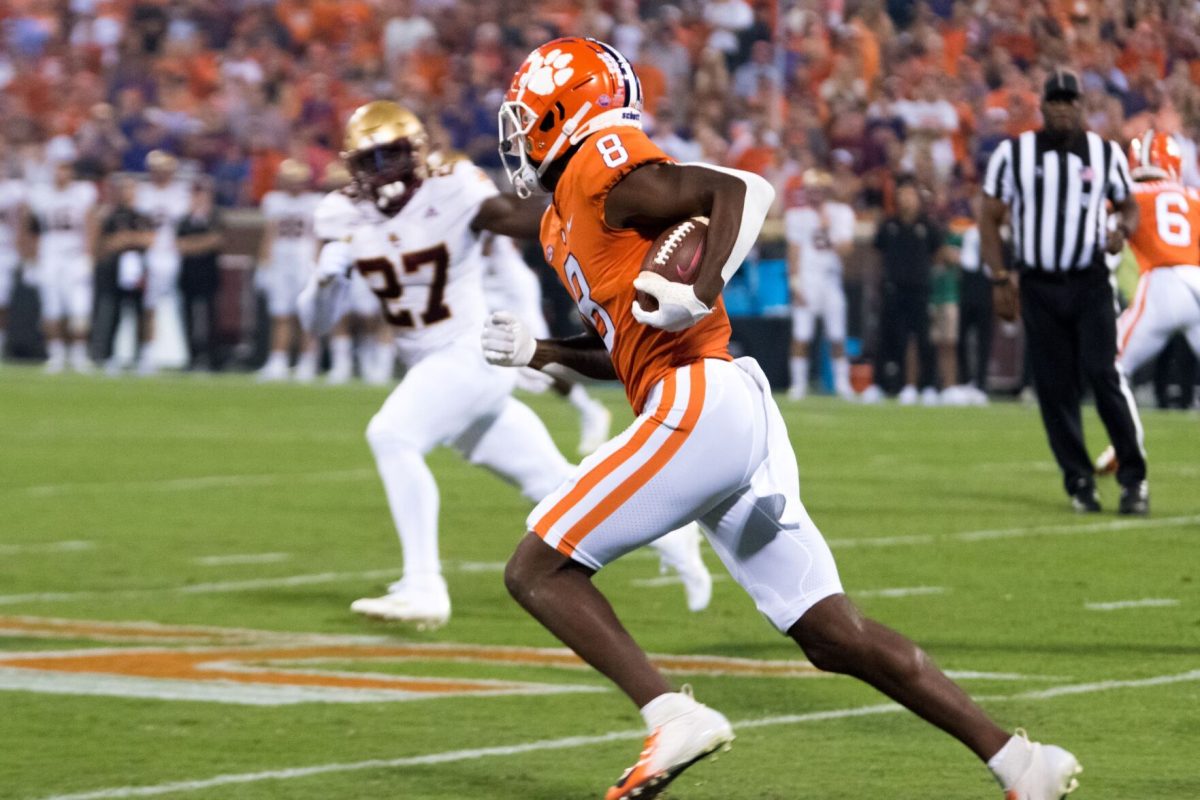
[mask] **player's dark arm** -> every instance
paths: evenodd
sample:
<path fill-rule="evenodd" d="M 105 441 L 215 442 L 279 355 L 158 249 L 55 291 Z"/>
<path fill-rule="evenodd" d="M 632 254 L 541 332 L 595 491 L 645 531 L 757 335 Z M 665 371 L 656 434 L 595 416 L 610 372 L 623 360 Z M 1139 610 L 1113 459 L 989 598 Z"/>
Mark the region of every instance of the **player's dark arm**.
<path fill-rule="evenodd" d="M 1008 274 L 1005 264 L 1003 245 L 1000 233 L 1000 228 L 1007 212 L 1007 206 L 1002 200 L 985 195 L 982 200 L 982 207 L 979 221 L 980 247 L 981 258 L 989 270 L 994 281 L 1005 280 Z"/>
<path fill-rule="evenodd" d="M 471 224 L 471 228 L 474 232 L 489 231 L 496 234 L 522 239 L 536 239 L 539 235 L 541 220 L 545 210 L 545 201 L 534 197 L 524 201 L 513 194 L 501 194 L 484 201 Z"/>
<path fill-rule="evenodd" d="M 708 217 L 709 223 L 705 247 L 694 288 L 696 297 L 710 308 L 728 281 L 740 266 L 755 241 L 776 193 L 768 182 L 756 174 L 726 168 L 695 164 L 655 163 L 637 168 L 612 188 L 607 197 L 604 212 L 606 224 L 614 228 L 642 228 L 659 229 L 693 216 Z"/>
<path fill-rule="evenodd" d="M 1118 253 L 1123 248 L 1126 240 L 1137 228 L 1140 222 L 1140 207 L 1132 194 L 1114 208 L 1113 215 L 1117 218 L 1114 231 L 1109 234 L 1107 245 L 1108 253 Z"/>
<path fill-rule="evenodd" d="M 617 376 L 610 356 L 600 336 L 592 328 L 587 327 L 584 333 L 572 337 L 557 339 L 537 339 L 535 352 L 529 364 L 530 367 L 554 374 L 553 365 L 560 365 L 585 377 L 600 380 L 616 380 Z"/>
<path fill-rule="evenodd" d="M 1015 321 L 1019 315 L 1019 296 L 1014 278 L 1005 267 L 1003 247 L 1000 235 L 1000 227 L 1007 211 L 1007 206 L 1002 200 L 984 195 L 979 221 L 980 243 L 981 258 L 990 272 L 993 285 L 993 306 L 995 314 L 1001 319 L 1010 322 Z"/>

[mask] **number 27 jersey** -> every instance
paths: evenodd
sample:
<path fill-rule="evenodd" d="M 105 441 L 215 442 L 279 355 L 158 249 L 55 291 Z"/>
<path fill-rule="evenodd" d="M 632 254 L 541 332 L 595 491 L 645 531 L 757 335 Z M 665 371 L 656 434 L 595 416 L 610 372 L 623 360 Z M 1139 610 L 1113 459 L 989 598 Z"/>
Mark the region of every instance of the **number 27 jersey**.
<path fill-rule="evenodd" d="M 487 312 L 482 283 L 483 268 L 480 236 L 470 228 L 483 202 L 499 193 L 493 182 L 470 162 L 462 159 L 428 177 L 401 211 L 390 217 L 379 212 L 368 200 L 354 200 L 339 192 L 326 196 L 317 209 L 315 227 L 318 238 L 327 241 L 337 239 L 349 242 L 353 265 L 379 299 L 384 318 L 392 326 L 402 360 L 410 365 L 428 352 L 467 338 L 476 346 Z"/>
<path fill-rule="evenodd" d="M 1150 181 L 1133 184 L 1133 195 L 1139 206 L 1140 214 L 1139 225 L 1130 238 L 1129 243 L 1138 262 L 1140 272 L 1145 273 L 1155 268 L 1185 265 L 1200 266 L 1200 192 L 1171 181 Z"/>

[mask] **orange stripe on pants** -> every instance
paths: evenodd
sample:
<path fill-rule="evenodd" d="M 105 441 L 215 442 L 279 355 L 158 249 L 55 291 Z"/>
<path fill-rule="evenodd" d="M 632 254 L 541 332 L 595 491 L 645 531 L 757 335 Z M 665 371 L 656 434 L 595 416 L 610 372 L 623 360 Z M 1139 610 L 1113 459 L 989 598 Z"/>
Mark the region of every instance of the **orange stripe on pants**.
<path fill-rule="evenodd" d="M 629 460 L 641 449 L 667 417 L 674 403 L 676 392 L 676 372 L 671 372 L 665 377 L 662 398 L 653 416 L 642 421 L 633 435 L 628 441 L 580 479 L 572 489 L 532 526 L 533 531 L 544 538 L 558 521 L 604 479 Z"/>
<path fill-rule="evenodd" d="M 591 510 L 564 535 L 557 549 L 566 555 L 570 555 L 582 539 L 626 502 L 661 470 L 679 450 L 695 427 L 704 404 L 705 396 L 705 366 L 702 360 L 689 365 L 690 393 L 684 415 L 678 425 L 648 461 L 639 468 Z"/>
<path fill-rule="evenodd" d="M 1142 276 L 1135 298 L 1135 305 L 1132 316 L 1119 345 L 1118 355 L 1124 352 L 1135 328 L 1143 315 L 1148 295 L 1152 271 Z"/>

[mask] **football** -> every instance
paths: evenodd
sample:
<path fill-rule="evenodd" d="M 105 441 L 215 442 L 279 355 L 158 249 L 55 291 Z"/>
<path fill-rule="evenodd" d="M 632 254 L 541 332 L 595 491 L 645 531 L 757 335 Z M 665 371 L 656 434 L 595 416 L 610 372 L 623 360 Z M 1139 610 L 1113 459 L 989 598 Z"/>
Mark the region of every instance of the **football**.
<path fill-rule="evenodd" d="M 642 262 L 641 270 L 656 273 L 673 282 L 693 284 L 698 276 L 698 268 L 703 255 L 709 219 L 705 217 L 693 217 L 669 226 L 658 235 Z M 657 300 L 640 290 L 635 297 L 644 310 L 651 311 L 657 309 Z"/>

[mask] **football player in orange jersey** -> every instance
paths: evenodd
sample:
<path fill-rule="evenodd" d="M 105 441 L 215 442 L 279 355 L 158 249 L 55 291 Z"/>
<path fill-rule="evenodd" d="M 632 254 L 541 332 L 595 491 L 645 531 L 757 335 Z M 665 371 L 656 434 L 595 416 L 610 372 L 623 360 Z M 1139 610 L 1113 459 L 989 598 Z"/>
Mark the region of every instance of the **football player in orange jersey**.
<path fill-rule="evenodd" d="M 1139 206 L 1142 221 L 1128 241 L 1138 263 L 1140 275 L 1136 292 L 1130 305 L 1118 320 L 1118 361 L 1128 376 L 1162 351 L 1173 334 L 1183 333 L 1194 353 L 1200 354 L 1200 192 L 1180 184 L 1181 150 L 1175 139 L 1169 134 L 1149 130 L 1130 143 L 1129 154 L 1134 198 Z M 1097 471 L 1103 474 L 1115 472 L 1118 464 L 1111 445 L 1097 460 Z"/>
<path fill-rule="evenodd" d="M 708 165 L 674 163 L 641 132 L 640 87 L 631 66 L 615 49 L 596 40 L 566 37 L 533 51 L 513 79 L 500 113 L 501 153 L 518 194 L 553 193 L 541 224 L 544 252 L 593 330 L 566 340 L 537 340 L 512 316 L 494 313 L 483 333 L 483 349 L 490 363 L 577 372 L 622 381 L 638 417 L 629 428 L 586 459 L 566 482 L 537 506 L 528 519 L 529 530 L 506 567 L 506 584 L 518 602 L 564 643 L 620 687 L 640 709 L 650 733 L 640 758 L 607 793 L 607 800 L 655 797 L 687 767 L 730 743 L 734 736 L 726 717 L 671 687 L 628 633 L 590 578 L 599 568 L 677 525 L 698 518 L 718 555 L 772 625 L 795 640 L 816 667 L 860 678 L 960 740 L 990 766 L 1010 800 L 1056 800 L 1076 787 L 1077 760 L 1068 752 L 1005 733 L 911 641 L 862 615 L 845 595 L 829 548 L 800 502 L 796 458 L 767 380 L 753 358 L 732 359 L 728 351 L 730 328 L 720 293 L 753 244 L 775 193 L 756 175 Z M 656 234 L 672 224 L 700 215 L 711 220 L 695 286 L 639 270 Z M 658 301 L 652 312 L 635 299 L 638 290 Z"/>

